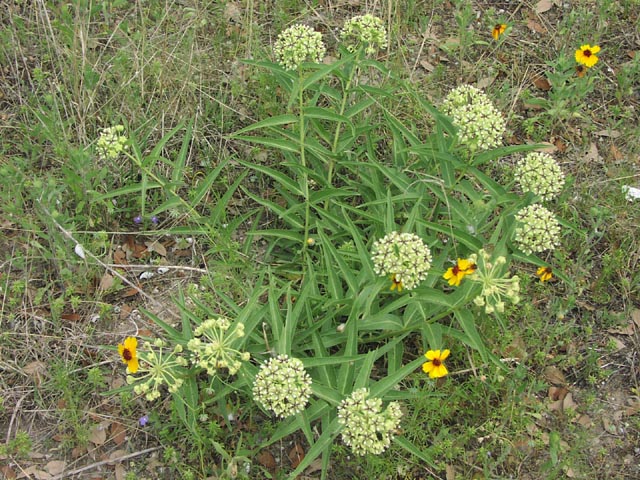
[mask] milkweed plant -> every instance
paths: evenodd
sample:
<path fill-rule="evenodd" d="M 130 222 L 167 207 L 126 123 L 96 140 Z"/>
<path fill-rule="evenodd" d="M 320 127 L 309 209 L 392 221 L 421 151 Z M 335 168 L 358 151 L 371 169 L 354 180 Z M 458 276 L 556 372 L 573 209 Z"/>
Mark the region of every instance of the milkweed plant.
<path fill-rule="evenodd" d="M 124 340 L 118 349 L 126 367 L 129 387 L 151 402 L 165 393 L 172 398 L 175 411 L 195 436 L 201 416 L 227 404 L 228 397 L 240 397 L 262 421 L 278 425 L 260 447 L 265 447 L 299 430 L 309 443 L 304 458 L 289 475 L 297 478 L 318 456 L 322 458 L 323 478 L 327 478 L 331 451 L 338 441 L 358 455 L 380 454 L 394 444 L 433 466 L 437 461 L 429 450 L 417 447 L 402 435 L 403 401 L 417 394 L 414 388 L 404 388 L 410 375 L 429 383 L 465 367 L 465 349 L 473 350 L 486 368 L 507 368 L 487 345 L 476 326 L 494 316 L 503 324 L 519 302 L 527 301 L 520 289 L 521 278 L 543 271 L 545 281 L 551 278 L 553 251 L 562 240 L 564 222 L 555 216 L 553 203 L 565 185 L 562 170 L 551 155 L 534 151 L 537 145 L 503 145 L 507 124 L 505 116 L 484 92 L 470 85 L 460 85 L 434 104 L 384 65 L 389 40 L 383 22 L 370 14 L 350 19 L 338 35 L 341 41 L 333 51 L 319 32 L 306 25 L 295 25 L 283 31 L 276 40 L 272 60 L 246 62 L 276 82 L 282 111 L 233 133 L 232 140 L 252 144 L 256 159 L 240 160 L 241 164 L 274 185 L 268 198 L 248 187 L 243 191 L 271 215 L 270 227 L 249 232 L 268 241 L 259 281 L 247 299 L 212 307 L 196 297 L 178 299 L 183 323 L 174 327 L 153 313 L 146 313 L 164 332 L 162 342 Z"/>

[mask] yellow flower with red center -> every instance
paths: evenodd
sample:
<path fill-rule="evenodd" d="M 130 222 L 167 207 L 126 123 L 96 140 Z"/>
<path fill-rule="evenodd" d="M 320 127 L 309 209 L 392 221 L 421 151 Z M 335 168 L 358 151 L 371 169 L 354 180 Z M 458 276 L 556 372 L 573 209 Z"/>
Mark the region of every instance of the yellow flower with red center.
<path fill-rule="evenodd" d="M 575 53 L 575 60 L 579 63 L 584 65 L 588 68 L 592 67 L 597 63 L 599 59 L 596 54 L 600 51 L 600 46 L 590 46 L 589 44 L 585 44 L 580 47 Z"/>
<path fill-rule="evenodd" d="M 459 286 L 461 282 L 465 275 L 470 275 L 474 273 L 477 267 L 475 263 L 468 259 L 462 259 L 458 258 L 456 265 L 448 269 L 443 276 L 444 279 L 448 280 L 449 285 L 455 286 Z"/>
<path fill-rule="evenodd" d="M 430 361 L 424 363 L 422 366 L 423 371 L 429 374 L 429 378 L 440 378 L 447 375 L 448 371 L 444 364 L 444 360 L 450 355 L 450 350 L 446 349 L 444 350 L 430 350 L 425 353 L 425 357 Z"/>
<path fill-rule="evenodd" d="M 552 279 L 553 275 L 551 267 L 539 267 L 536 273 L 542 283 L 543 282 L 548 281 Z"/>
<path fill-rule="evenodd" d="M 137 339 L 134 337 L 127 337 L 124 341 L 124 343 L 118 345 L 118 351 L 122 359 L 123 363 L 127 364 L 127 369 L 129 373 L 136 373 L 139 367 L 137 355 L 136 351 L 137 345 Z"/>
<path fill-rule="evenodd" d="M 507 24 L 496 24 L 493 29 L 492 32 L 492 37 L 497 41 L 501 35 L 505 32 L 507 28 Z"/>
<path fill-rule="evenodd" d="M 395 274 L 394 274 L 390 276 L 392 283 L 392 284 L 390 288 L 393 292 L 396 288 L 398 292 L 402 292 L 403 286 L 402 281 L 398 280 Z"/>

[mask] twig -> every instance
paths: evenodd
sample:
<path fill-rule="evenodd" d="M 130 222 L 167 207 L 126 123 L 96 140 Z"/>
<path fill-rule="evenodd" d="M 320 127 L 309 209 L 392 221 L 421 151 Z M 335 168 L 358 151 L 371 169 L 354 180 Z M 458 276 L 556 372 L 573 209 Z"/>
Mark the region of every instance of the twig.
<path fill-rule="evenodd" d="M 131 458 L 142 455 L 161 449 L 163 447 L 159 446 L 158 447 L 154 447 L 122 456 L 114 459 L 105 460 L 91 464 L 75 470 L 65 472 L 59 475 L 52 478 L 52 480 L 62 480 L 63 478 L 67 478 L 72 475 L 76 475 L 85 471 L 89 470 L 108 464 L 118 463 Z"/>

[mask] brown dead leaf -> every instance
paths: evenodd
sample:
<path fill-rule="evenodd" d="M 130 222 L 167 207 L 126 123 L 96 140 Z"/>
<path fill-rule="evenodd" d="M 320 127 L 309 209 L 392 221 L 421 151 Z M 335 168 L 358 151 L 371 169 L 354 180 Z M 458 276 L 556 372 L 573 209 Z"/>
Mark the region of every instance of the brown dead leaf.
<path fill-rule="evenodd" d="M 560 153 L 564 153 L 566 151 L 567 147 L 566 143 L 560 138 L 556 138 L 553 143 L 556 147 L 557 149 Z"/>
<path fill-rule="evenodd" d="M 81 320 L 82 319 L 81 315 L 77 313 L 72 312 L 70 313 L 62 313 L 60 319 L 72 322 L 77 322 Z"/>
<path fill-rule="evenodd" d="M 155 252 L 164 257 L 168 254 L 167 253 L 165 246 L 158 241 L 154 241 L 149 241 L 145 242 L 145 244 L 149 252 Z"/>
<path fill-rule="evenodd" d="M 544 147 L 535 150 L 538 152 L 546 153 L 550 154 L 554 153 L 558 151 L 558 147 L 553 143 L 547 142 L 539 142 L 543 145 L 547 145 Z"/>
<path fill-rule="evenodd" d="M 123 291 L 121 295 L 126 298 L 134 296 L 138 294 L 139 294 L 140 288 L 137 288 L 131 287 Z"/>
<path fill-rule="evenodd" d="M 574 410 L 577 408 L 577 404 L 573 401 L 572 393 L 570 391 L 565 397 L 562 403 L 562 407 L 563 411 L 565 411 L 570 410 L 568 409 Z"/>
<path fill-rule="evenodd" d="M 305 457 L 305 452 L 303 448 L 300 444 L 296 443 L 293 448 L 289 451 L 287 455 L 291 464 L 293 468 L 296 468 Z"/>
<path fill-rule="evenodd" d="M 551 89 L 551 85 L 547 78 L 543 76 L 538 76 L 533 79 L 533 84 L 539 89 L 544 91 L 548 91 Z"/>
<path fill-rule="evenodd" d="M 92 443 L 97 446 L 103 445 L 105 443 L 107 436 L 107 429 L 110 424 L 107 420 L 96 425 L 90 430 L 88 440 Z"/>
<path fill-rule="evenodd" d="M 52 475 L 60 475 L 65 470 L 66 466 L 66 462 L 58 460 L 54 460 L 49 462 L 44 467 L 46 471 Z"/>
<path fill-rule="evenodd" d="M 609 339 L 609 343 L 613 342 L 616 346 L 616 352 L 626 348 L 626 344 L 619 339 L 613 336 L 610 336 Z"/>
<path fill-rule="evenodd" d="M 593 422 L 590 416 L 589 416 L 585 414 L 582 414 L 576 419 L 576 423 L 586 428 L 589 428 L 593 426 Z"/>
<path fill-rule="evenodd" d="M 263 450 L 258 454 L 257 459 L 258 463 L 270 471 L 275 471 L 277 465 L 274 456 L 267 450 Z"/>
<path fill-rule="evenodd" d="M 126 456 L 128 452 L 127 451 L 123 449 L 119 449 L 114 451 L 110 453 L 108 459 L 109 463 L 115 463 L 120 462 L 122 458 Z"/>
<path fill-rule="evenodd" d="M 553 2 L 550 0 L 539 0 L 535 7 L 535 12 L 539 14 L 542 13 L 549 11 L 553 6 Z"/>
<path fill-rule="evenodd" d="M 87 453 L 87 448 L 83 446 L 77 446 L 72 449 L 71 454 L 71 455 L 74 460 L 79 458 Z"/>
<path fill-rule="evenodd" d="M 476 83 L 476 87 L 480 89 L 485 89 L 493 84 L 497 76 L 498 75 L 491 75 L 493 76 L 484 77 L 479 79 Z"/>
<path fill-rule="evenodd" d="M 98 289 L 103 292 L 110 289 L 113 285 L 114 281 L 114 277 L 109 273 L 105 272 L 102 277 L 100 281 Z"/>
<path fill-rule="evenodd" d="M 633 321 L 636 327 L 640 329 L 640 309 L 634 309 L 631 314 L 631 318 Z"/>
<path fill-rule="evenodd" d="M 527 19 L 527 27 L 531 30 L 540 34 L 545 34 L 547 33 L 547 29 L 538 22 L 532 18 Z"/>
<path fill-rule="evenodd" d="M 640 399 L 635 399 L 632 404 L 627 407 L 623 413 L 627 416 L 631 416 L 636 414 L 640 412 Z"/>
<path fill-rule="evenodd" d="M 33 465 L 21 471 L 21 472 L 17 477 L 17 479 L 27 478 L 28 479 L 45 480 L 49 480 L 53 478 L 53 476 L 47 472 L 39 469 L 39 466 Z"/>
<path fill-rule="evenodd" d="M 320 472 L 322 469 L 322 460 L 321 458 L 317 458 L 311 462 L 309 466 L 305 469 L 305 474 L 310 475 L 316 472 Z"/>
<path fill-rule="evenodd" d="M 616 130 L 605 129 L 594 133 L 595 135 L 603 137 L 615 138 L 619 138 L 621 136 L 621 132 L 620 132 Z"/>
<path fill-rule="evenodd" d="M 124 467 L 121 463 L 120 463 L 115 466 L 114 473 L 116 480 L 124 480 L 126 477 L 126 471 Z"/>
<path fill-rule="evenodd" d="M 112 423 L 110 430 L 110 434 L 115 444 L 119 446 L 125 441 L 126 437 L 126 430 L 125 426 L 121 423 Z"/>
<path fill-rule="evenodd" d="M 569 392 L 569 390 L 565 387 L 557 387 L 553 386 L 549 388 L 548 393 L 548 397 L 553 401 L 560 401 L 564 400 L 564 399 Z"/>
<path fill-rule="evenodd" d="M 611 145 L 610 148 L 610 152 L 611 156 L 614 160 L 614 161 L 618 162 L 624 159 L 624 155 L 615 145 Z"/>
<path fill-rule="evenodd" d="M 598 148 L 595 142 L 592 142 L 589 148 L 589 150 L 585 155 L 584 159 L 585 163 L 599 162 L 601 159 L 601 157 L 598 151 Z"/>
<path fill-rule="evenodd" d="M 27 374 L 34 381 L 36 385 L 39 385 L 44 377 L 46 377 L 47 369 L 47 365 L 39 361 L 35 361 L 28 364 L 23 368 L 23 372 Z"/>
<path fill-rule="evenodd" d="M 3 465 L 5 466 L 0 466 L 0 475 L 1 477 L 7 480 L 15 480 L 16 478 L 16 474 L 14 470 L 8 465 Z"/>
<path fill-rule="evenodd" d="M 126 252 L 122 249 L 116 249 L 113 255 L 114 264 L 123 265 L 127 265 L 128 263 L 126 257 Z"/>
<path fill-rule="evenodd" d="M 122 320 L 126 319 L 130 314 L 133 310 L 133 307 L 127 304 L 123 304 L 120 308 L 119 317 Z"/>
<path fill-rule="evenodd" d="M 544 371 L 543 375 L 546 380 L 553 385 L 562 386 L 566 385 L 566 380 L 564 375 L 562 371 L 558 368 L 554 366 L 547 366 Z"/>
<path fill-rule="evenodd" d="M 422 60 L 418 63 L 428 72 L 432 72 L 435 70 L 435 66 L 426 60 Z"/>
<path fill-rule="evenodd" d="M 445 467 L 446 476 L 446 480 L 455 480 L 456 478 L 456 473 L 455 469 L 452 465 L 448 465 L 448 463 Z"/>

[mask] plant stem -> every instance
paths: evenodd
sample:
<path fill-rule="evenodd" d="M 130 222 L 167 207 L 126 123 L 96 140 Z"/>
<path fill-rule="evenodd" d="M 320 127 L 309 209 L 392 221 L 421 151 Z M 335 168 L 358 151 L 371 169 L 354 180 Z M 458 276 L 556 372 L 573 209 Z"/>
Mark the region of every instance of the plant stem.
<path fill-rule="evenodd" d="M 302 186 L 305 205 L 304 235 L 303 240 L 302 253 L 306 252 L 307 245 L 307 240 L 309 236 L 310 208 L 310 204 L 308 178 L 306 161 L 305 142 L 305 127 L 303 107 L 304 107 L 303 96 L 303 77 L 302 68 L 298 68 L 299 76 L 298 100 L 299 106 L 299 131 L 300 153 L 301 164 L 303 168 L 302 175 L 303 184 Z"/>

